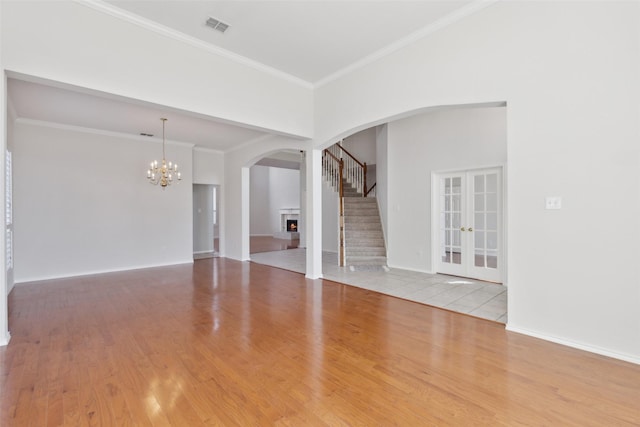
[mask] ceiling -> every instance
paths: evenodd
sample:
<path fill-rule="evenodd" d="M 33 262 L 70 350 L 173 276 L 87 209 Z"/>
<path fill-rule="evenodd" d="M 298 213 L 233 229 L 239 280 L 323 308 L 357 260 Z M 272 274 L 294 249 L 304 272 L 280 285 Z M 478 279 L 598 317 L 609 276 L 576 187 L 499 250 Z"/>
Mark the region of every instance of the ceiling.
<path fill-rule="evenodd" d="M 372 1 L 338 0 L 308 1 L 202 1 L 181 0 L 165 1 L 107 0 L 109 4 L 133 14 L 264 65 L 311 83 L 316 83 L 392 45 L 433 24 L 461 8 L 470 4 L 472 0 Z M 204 24 L 209 16 L 231 25 L 223 34 Z"/>
<path fill-rule="evenodd" d="M 408 41 L 478 1 L 430 1 L 359 1 L 345 0 L 323 1 L 196 1 L 186 0 L 102 1 L 94 0 L 93 4 L 109 10 L 124 19 L 134 19 L 142 25 L 150 25 L 198 42 L 229 56 L 243 57 L 244 62 L 314 85 L 320 83 Z M 17 117 L 135 135 L 146 133 L 161 137 L 162 127 L 159 117 L 167 117 L 167 140 L 191 143 L 199 147 L 225 151 L 268 135 L 262 131 L 220 121 L 213 118 L 105 94 L 93 93 L 77 88 L 62 87 L 45 82 L 23 80 L 22 76 L 8 79 L 9 106 L 16 112 Z M 229 24 L 229 29 L 224 34 L 204 25 L 210 16 Z"/>

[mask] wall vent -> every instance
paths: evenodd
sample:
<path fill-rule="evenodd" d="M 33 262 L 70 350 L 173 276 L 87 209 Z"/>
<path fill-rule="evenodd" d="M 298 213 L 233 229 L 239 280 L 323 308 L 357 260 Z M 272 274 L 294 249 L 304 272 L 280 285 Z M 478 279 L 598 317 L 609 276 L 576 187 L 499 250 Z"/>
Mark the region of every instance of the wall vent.
<path fill-rule="evenodd" d="M 206 22 L 206 25 L 211 27 L 214 29 L 223 33 L 228 29 L 230 25 L 212 17 L 209 17 Z"/>

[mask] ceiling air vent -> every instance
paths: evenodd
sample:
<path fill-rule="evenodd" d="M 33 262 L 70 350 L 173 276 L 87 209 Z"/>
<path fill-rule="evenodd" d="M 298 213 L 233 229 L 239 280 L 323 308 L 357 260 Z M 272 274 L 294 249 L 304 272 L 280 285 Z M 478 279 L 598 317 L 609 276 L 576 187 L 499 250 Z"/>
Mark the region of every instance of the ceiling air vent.
<path fill-rule="evenodd" d="M 206 25 L 211 27 L 214 29 L 223 33 L 228 29 L 230 25 L 220 21 L 212 17 L 209 17 L 206 22 Z"/>

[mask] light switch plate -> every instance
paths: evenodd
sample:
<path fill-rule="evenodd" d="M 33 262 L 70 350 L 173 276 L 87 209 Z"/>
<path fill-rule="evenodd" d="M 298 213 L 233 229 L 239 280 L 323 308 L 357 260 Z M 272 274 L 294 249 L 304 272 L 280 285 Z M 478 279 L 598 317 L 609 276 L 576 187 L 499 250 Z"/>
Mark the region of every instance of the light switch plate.
<path fill-rule="evenodd" d="M 562 203 L 562 198 L 559 196 L 547 196 L 545 199 L 545 209 L 550 210 L 556 210 L 561 209 Z"/>

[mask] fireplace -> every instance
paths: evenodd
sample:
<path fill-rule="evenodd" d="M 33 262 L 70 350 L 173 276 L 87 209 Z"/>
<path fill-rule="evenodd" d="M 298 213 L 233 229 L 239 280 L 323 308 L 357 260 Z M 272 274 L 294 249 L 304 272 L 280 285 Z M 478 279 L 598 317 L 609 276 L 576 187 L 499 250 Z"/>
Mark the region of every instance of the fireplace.
<path fill-rule="evenodd" d="M 279 230 L 274 233 L 274 238 L 289 240 L 298 240 L 300 237 L 298 220 L 299 222 L 300 208 L 285 208 L 279 211 L 281 221 Z"/>

